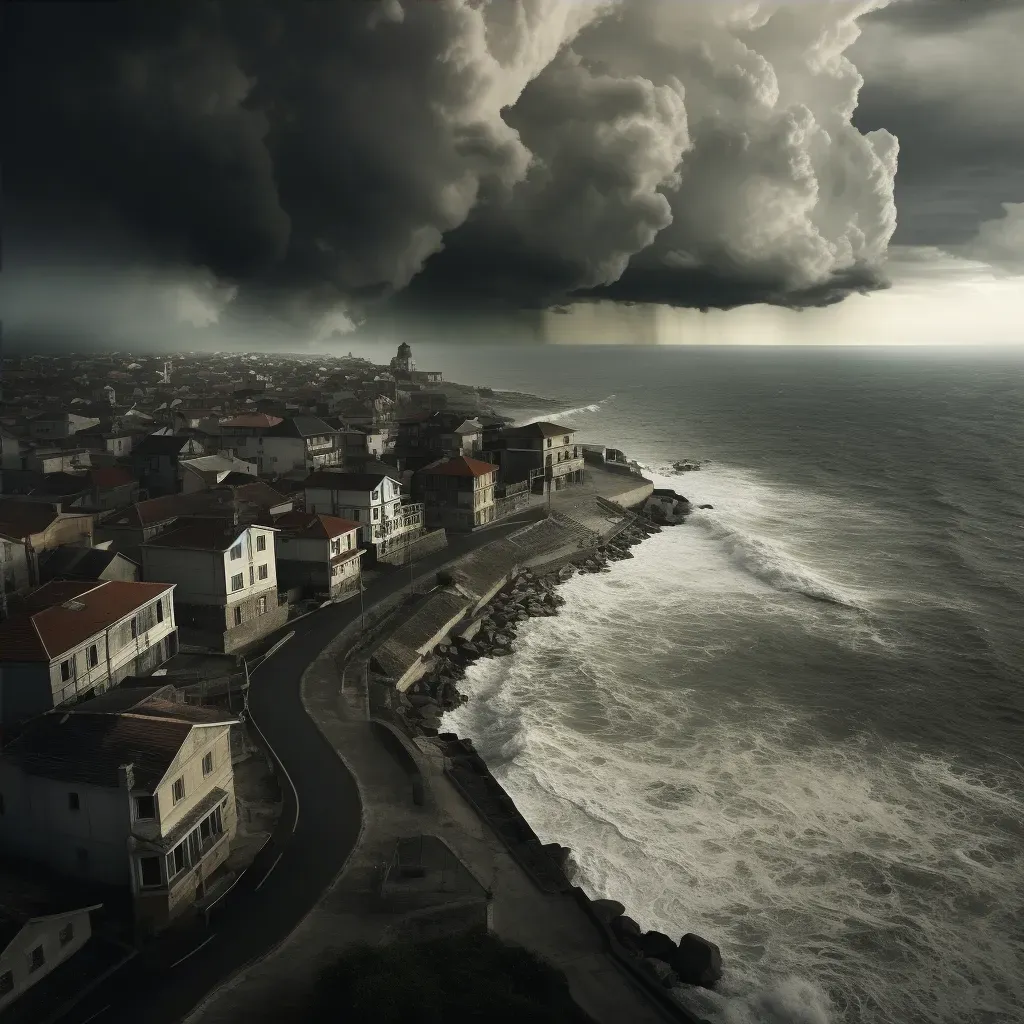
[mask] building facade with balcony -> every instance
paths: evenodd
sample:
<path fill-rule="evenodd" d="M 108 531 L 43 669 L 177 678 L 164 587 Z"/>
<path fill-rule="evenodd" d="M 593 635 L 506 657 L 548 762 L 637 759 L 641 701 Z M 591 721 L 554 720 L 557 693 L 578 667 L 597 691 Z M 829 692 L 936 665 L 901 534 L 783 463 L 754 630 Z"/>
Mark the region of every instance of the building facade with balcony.
<path fill-rule="evenodd" d="M 300 415 L 285 419 L 265 428 L 246 428 L 246 435 L 231 435 L 231 445 L 240 457 L 255 463 L 260 474 L 280 476 L 292 473 L 307 473 L 331 466 L 339 465 L 343 459 L 344 447 L 338 431 L 316 416 Z M 221 438 L 226 445 L 228 435 L 224 434 Z M 257 417 L 242 417 L 248 421 Z"/>
<path fill-rule="evenodd" d="M 489 438 L 485 445 L 491 449 L 488 454 L 500 463 L 503 481 L 510 483 L 522 480 L 530 480 L 534 488 L 547 486 L 557 490 L 574 483 L 582 483 L 585 464 L 583 446 L 577 443 L 574 429 L 544 421 L 521 426 L 504 428 Z"/>
<path fill-rule="evenodd" d="M 320 513 L 293 511 L 278 518 L 274 523 L 278 530 L 277 561 L 279 579 L 283 587 L 301 589 L 304 593 L 314 597 L 335 599 L 359 591 L 361 558 L 366 553 L 359 545 L 360 523 Z"/>
<path fill-rule="evenodd" d="M 400 482 L 384 473 L 352 473 L 326 471 L 312 474 L 304 482 L 305 507 L 308 512 L 323 513 L 359 523 L 359 541 L 368 553 L 371 561 L 391 553 L 395 548 L 406 545 L 424 533 L 424 511 L 422 503 L 410 503 L 404 499 Z"/>
<path fill-rule="evenodd" d="M 272 632 L 287 621 L 288 609 L 278 595 L 274 527 L 252 524 L 242 525 L 223 518 L 187 517 L 142 546 L 142 568 L 144 579 L 174 583 L 177 620 L 196 642 L 229 653 Z"/>
<path fill-rule="evenodd" d="M 228 854 L 237 827 L 229 728 L 236 721 L 218 710 L 173 702 L 171 687 L 144 691 L 128 689 L 34 718 L 0 756 L 0 795 L 4 804 L 0 822 L 0 852 L 41 865 L 64 876 L 130 891 L 137 921 L 143 931 L 158 931 L 204 896 Z"/>
<path fill-rule="evenodd" d="M 104 692 L 130 675 L 147 675 L 177 653 L 177 631 L 172 593 L 174 583 L 143 583 L 114 580 L 99 582 L 50 582 L 27 597 L 25 610 L 0 624 L 0 721 L 6 728 L 55 708 Z"/>
<path fill-rule="evenodd" d="M 416 473 L 413 478 L 414 495 L 423 501 L 426 526 L 461 532 L 469 532 L 496 519 L 495 496 L 495 484 L 499 467 L 464 455 L 455 457 L 439 460 Z"/>

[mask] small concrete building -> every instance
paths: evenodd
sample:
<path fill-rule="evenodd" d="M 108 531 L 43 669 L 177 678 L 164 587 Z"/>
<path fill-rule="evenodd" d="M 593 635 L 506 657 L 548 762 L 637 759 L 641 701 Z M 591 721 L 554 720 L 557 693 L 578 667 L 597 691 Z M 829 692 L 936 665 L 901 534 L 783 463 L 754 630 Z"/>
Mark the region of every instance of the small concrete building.
<path fill-rule="evenodd" d="M 222 451 L 214 454 L 179 460 L 178 467 L 180 490 L 184 493 L 192 493 L 226 483 L 247 482 L 246 477 L 256 478 L 257 472 L 256 463 L 237 458 L 232 452 Z"/>
<path fill-rule="evenodd" d="M 350 592 L 357 592 L 360 586 L 360 560 L 364 553 L 358 542 L 359 523 L 329 515 L 292 511 L 278 518 L 274 524 L 280 532 L 277 539 L 277 564 L 279 580 L 287 589 L 300 588 L 311 596 L 334 599 Z"/>
<path fill-rule="evenodd" d="M 92 883 L 129 889 L 133 898 L 136 918 L 142 930 L 157 931 L 201 899 L 227 855 L 237 828 L 229 728 L 237 721 L 216 710 L 173 702 L 163 696 L 122 689 L 122 708 L 113 711 L 108 700 L 94 710 L 86 703 L 35 717 L 0 755 L 0 853 L 46 867 L 59 874 Z"/>
<path fill-rule="evenodd" d="M 223 518 L 183 517 L 175 525 L 142 546 L 143 578 L 176 584 L 175 596 L 176 612 L 181 626 L 198 635 L 193 638 L 200 644 L 228 654 L 255 641 L 287 622 L 288 605 L 279 601 L 275 552 L 275 527 L 239 524 Z"/>
<path fill-rule="evenodd" d="M 100 582 L 50 582 L 27 597 L 24 611 L 0 623 L 0 723 L 6 728 L 61 705 L 105 691 L 130 675 L 147 675 L 177 653 L 177 636 L 172 596 L 173 584 L 106 581 Z"/>
<path fill-rule="evenodd" d="M 423 503 L 427 528 L 439 527 L 454 531 L 467 532 L 492 522 L 495 517 L 495 484 L 498 467 L 464 455 L 438 460 L 415 474 L 413 479 L 414 493 Z"/>

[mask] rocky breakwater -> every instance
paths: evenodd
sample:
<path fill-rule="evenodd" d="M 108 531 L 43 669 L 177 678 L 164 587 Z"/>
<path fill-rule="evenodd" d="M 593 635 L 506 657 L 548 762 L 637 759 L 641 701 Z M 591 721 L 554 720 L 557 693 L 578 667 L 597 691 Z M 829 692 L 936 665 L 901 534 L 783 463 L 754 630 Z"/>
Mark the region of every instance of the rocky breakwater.
<path fill-rule="evenodd" d="M 721 951 L 717 945 L 693 933 L 686 933 L 676 942 L 664 933 L 653 930 L 644 932 L 634 920 L 625 915 L 625 907 L 616 900 L 593 900 L 592 908 L 625 955 L 636 962 L 637 967 L 666 988 L 684 985 L 712 988 L 723 977 Z"/>
<path fill-rule="evenodd" d="M 608 541 L 580 554 L 569 562 L 546 573 L 524 570 L 514 577 L 484 608 L 477 619 L 435 649 L 430 669 L 404 693 L 399 695 L 397 710 L 411 730 L 429 736 L 437 735 L 443 713 L 458 706 L 467 699 L 457 688 L 470 664 L 482 658 L 510 656 L 513 652 L 513 642 L 519 626 L 530 618 L 555 616 L 566 601 L 556 589 L 576 573 L 596 573 L 609 571 L 612 562 L 633 557 L 630 548 L 661 529 L 659 525 L 636 515 L 628 526 Z"/>

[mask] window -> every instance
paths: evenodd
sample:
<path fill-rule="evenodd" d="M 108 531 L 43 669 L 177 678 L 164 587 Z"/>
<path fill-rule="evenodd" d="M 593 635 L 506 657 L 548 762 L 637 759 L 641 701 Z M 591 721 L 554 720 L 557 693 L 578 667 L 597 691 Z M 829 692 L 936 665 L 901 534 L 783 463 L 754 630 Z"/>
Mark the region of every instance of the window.
<path fill-rule="evenodd" d="M 207 776 L 213 772 L 213 752 L 207 752 L 202 759 L 202 767 L 203 775 Z"/>
<path fill-rule="evenodd" d="M 242 609 L 239 605 L 234 608 L 233 617 L 234 625 L 238 626 L 242 624 L 243 616 Z"/>
<path fill-rule="evenodd" d="M 258 615 L 266 614 L 268 605 L 267 597 L 263 596 L 258 599 L 256 609 Z"/>
<path fill-rule="evenodd" d="M 185 843 L 180 843 L 167 857 L 167 872 L 169 881 L 186 868 L 187 862 Z"/>
<path fill-rule="evenodd" d="M 372 512 L 373 520 L 378 520 L 379 516 L 379 507 L 374 506 Z"/>
<path fill-rule="evenodd" d="M 251 564 L 249 567 L 249 582 L 252 586 L 255 582 L 255 569 Z"/>
<path fill-rule="evenodd" d="M 570 440 L 569 436 L 564 436 L 563 439 L 563 445 L 568 445 Z"/>
<path fill-rule="evenodd" d="M 65 926 L 60 929 L 58 934 L 59 942 L 62 947 L 67 945 L 73 940 L 74 934 L 73 922 L 68 922 Z"/>
<path fill-rule="evenodd" d="M 162 883 L 159 857 L 155 856 L 147 856 L 139 858 L 139 868 L 140 884 L 143 888 L 152 887 L 159 887 Z"/>
<path fill-rule="evenodd" d="M 340 540 L 335 539 L 331 541 L 331 551 L 332 555 L 340 554 Z"/>
<path fill-rule="evenodd" d="M 149 793 L 144 795 L 140 795 L 135 798 L 136 819 L 154 819 L 156 816 L 156 810 L 155 797 Z"/>
<path fill-rule="evenodd" d="M 380 493 L 379 489 L 373 491 L 371 496 L 373 501 L 379 500 Z"/>
<path fill-rule="evenodd" d="M 43 946 L 39 945 L 32 949 L 29 956 L 29 967 L 31 972 L 41 969 L 45 964 L 45 956 Z"/>
<path fill-rule="evenodd" d="M 256 539 L 256 551 L 264 551 L 266 548 L 266 535 L 258 535 Z"/>
<path fill-rule="evenodd" d="M 232 591 L 236 591 L 242 589 L 244 585 L 244 579 L 242 574 L 237 574 L 233 576 L 232 575 L 231 584 Z"/>
<path fill-rule="evenodd" d="M 549 449 L 552 445 L 552 440 L 548 437 L 546 444 L 546 445 Z"/>
<path fill-rule="evenodd" d="M 172 799 L 175 804 L 184 799 L 185 795 L 185 785 L 183 777 L 181 777 L 174 782 L 172 786 Z"/>
<path fill-rule="evenodd" d="M 70 811 L 78 811 L 80 808 L 80 800 L 78 792 L 68 792 L 68 806 Z"/>
<path fill-rule="evenodd" d="M 260 580 L 264 580 L 268 579 L 269 573 L 268 564 L 263 564 L 258 567 L 258 577 Z"/>
<path fill-rule="evenodd" d="M 4 996 L 13 991 L 14 986 L 13 975 L 13 971 L 7 971 L 0 974 L 0 997 Z"/>
<path fill-rule="evenodd" d="M 163 622 L 164 618 L 164 611 L 163 604 L 162 600 L 156 603 L 156 619 L 158 623 Z"/>
<path fill-rule="evenodd" d="M 131 631 L 132 639 L 136 639 L 139 634 L 139 625 L 137 617 L 133 617 L 131 621 Z"/>
<path fill-rule="evenodd" d="M 242 546 L 240 542 L 230 549 L 230 559 L 235 560 L 240 559 L 242 554 Z"/>
<path fill-rule="evenodd" d="M 71 679 L 73 674 L 73 658 L 62 662 L 60 666 L 61 681 L 67 681 Z"/>

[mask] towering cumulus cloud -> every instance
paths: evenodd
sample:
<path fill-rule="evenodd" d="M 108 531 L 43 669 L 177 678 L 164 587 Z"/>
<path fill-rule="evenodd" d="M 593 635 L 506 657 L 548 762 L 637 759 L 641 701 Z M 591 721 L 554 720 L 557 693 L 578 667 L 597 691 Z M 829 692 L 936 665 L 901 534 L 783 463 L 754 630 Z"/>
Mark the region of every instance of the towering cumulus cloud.
<path fill-rule="evenodd" d="M 9 4 L 4 34 L 8 142 L 5 186 L 26 261 L 36 267 L 62 260 L 131 261 L 202 285 L 217 301 L 180 300 L 191 319 L 215 316 L 225 301 L 271 305 L 288 317 L 341 325 L 383 303 L 540 307 L 580 296 L 718 307 L 761 301 L 798 305 L 833 301 L 852 289 L 871 287 L 895 225 L 896 140 L 884 131 L 863 135 L 850 125 L 862 79 L 843 53 L 858 36 L 857 19 L 888 0 L 749 3 L 726 0 L 347 0 L 306 3 L 184 1 L 176 4 Z"/>

